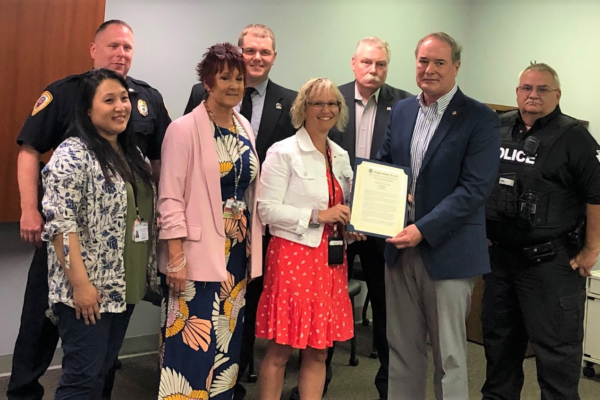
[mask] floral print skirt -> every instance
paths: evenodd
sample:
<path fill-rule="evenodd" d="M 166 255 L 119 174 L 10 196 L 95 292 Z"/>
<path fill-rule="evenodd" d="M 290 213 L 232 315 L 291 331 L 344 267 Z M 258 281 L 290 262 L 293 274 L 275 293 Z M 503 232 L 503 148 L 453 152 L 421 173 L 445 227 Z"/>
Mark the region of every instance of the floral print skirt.
<path fill-rule="evenodd" d="M 229 400 L 233 397 L 233 388 L 237 380 L 243 327 L 243 310 L 245 303 L 246 281 L 246 241 L 229 240 L 229 258 L 227 263 L 228 279 L 224 282 L 202 282 L 188 281 L 185 292 L 178 297 L 169 295 L 169 290 L 163 279 L 163 298 L 161 316 L 161 344 L 160 348 L 161 374 L 158 400 L 202 399 Z"/>

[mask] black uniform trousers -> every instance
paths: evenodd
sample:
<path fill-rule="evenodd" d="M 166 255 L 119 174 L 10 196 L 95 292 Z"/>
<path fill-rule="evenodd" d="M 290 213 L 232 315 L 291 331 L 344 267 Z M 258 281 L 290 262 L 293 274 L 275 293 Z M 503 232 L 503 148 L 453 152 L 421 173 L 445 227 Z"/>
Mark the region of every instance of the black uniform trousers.
<path fill-rule="evenodd" d="M 509 250 L 493 244 L 490 248 L 492 272 L 484 276 L 485 287 L 483 296 L 482 313 L 483 338 L 487 362 L 486 381 L 482 389 L 483 400 L 508 400 L 519 399 L 524 380 L 523 365 L 528 339 L 531 343 L 536 357 L 537 374 L 542 399 L 579 400 L 578 387 L 581 367 L 585 297 L 585 279 L 570 267 L 569 261 L 574 252 L 566 249 L 557 250 L 555 259 L 537 264 L 527 261 L 518 250 Z"/>
<path fill-rule="evenodd" d="M 349 245 L 347 251 L 348 266 L 350 278 L 352 277 L 352 264 L 356 255 L 359 256 L 365 281 L 367 286 L 372 309 L 373 319 L 373 337 L 375 346 L 377 350 L 380 366 L 375 378 L 375 384 L 381 399 L 387 399 L 388 387 L 388 378 L 389 350 L 386 333 L 386 308 L 385 285 L 385 260 L 383 254 L 385 243 L 384 239 L 371 237 L 367 237 L 367 241 L 357 241 Z"/>
<path fill-rule="evenodd" d="M 8 400 L 41 400 L 44 394 L 44 387 L 37 381 L 45 372 L 49 366 L 54 355 L 59 338 L 58 329 L 45 315 L 48 305 L 48 290 L 47 246 L 45 242 L 36 250 L 29 270 L 22 311 L 20 327 L 13 354 L 12 371 L 7 391 Z"/>

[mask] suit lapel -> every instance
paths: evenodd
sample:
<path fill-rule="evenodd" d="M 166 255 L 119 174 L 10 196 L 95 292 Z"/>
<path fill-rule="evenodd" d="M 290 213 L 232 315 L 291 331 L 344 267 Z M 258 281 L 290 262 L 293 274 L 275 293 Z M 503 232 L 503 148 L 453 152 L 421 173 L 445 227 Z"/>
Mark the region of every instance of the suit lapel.
<path fill-rule="evenodd" d="M 266 146 L 270 143 L 270 139 L 273 133 L 277 123 L 283 111 L 281 104 L 282 96 L 272 82 L 269 80 L 266 90 L 263 110 L 259 127 L 259 132 L 257 133 L 256 148 L 258 154 L 262 154 L 266 153 Z M 280 104 L 278 109 L 277 104 Z"/>
<path fill-rule="evenodd" d="M 387 128 L 391 107 L 393 104 L 393 100 L 389 91 L 388 87 L 384 84 L 381 88 L 378 100 L 371 145 L 370 159 L 375 159 L 379 149 L 384 139 Z"/>
<path fill-rule="evenodd" d="M 345 100 L 349 113 L 348 123 L 342 136 L 343 148 L 347 150 L 349 155 L 350 161 L 353 165 L 355 160 L 356 138 L 356 117 L 355 94 L 355 81 L 342 88 L 341 92 Z"/>
<path fill-rule="evenodd" d="M 404 112 L 404 118 L 401 120 L 408 121 L 413 121 L 409 125 L 408 123 L 404 124 L 404 128 L 405 132 L 399 136 L 401 141 L 402 156 L 402 160 L 401 165 L 411 166 L 411 143 L 417 116 L 419 108 L 419 104 L 415 97 L 414 101 L 409 102 Z"/>
<path fill-rule="evenodd" d="M 421 168 L 422 172 L 434 153 L 453 125 L 457 121 L 461 114 L 464 97 L 458 89 L 453 98 L 446 109 L 438 126 L 432 137 L 424 157 Z"/>

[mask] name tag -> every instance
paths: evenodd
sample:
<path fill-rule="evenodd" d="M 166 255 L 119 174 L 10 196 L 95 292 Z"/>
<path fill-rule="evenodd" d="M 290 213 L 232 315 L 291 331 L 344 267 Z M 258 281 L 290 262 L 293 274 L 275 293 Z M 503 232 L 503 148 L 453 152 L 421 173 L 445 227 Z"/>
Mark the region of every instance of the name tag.
<path fill-rule="evenodd" d="M 225 202 L 224 212 L 223 216 L 227 219 L 231 219 L 232 218 L 238 220 L 242 218 L 242 214 L 246 207 L 245 201 L 235 200 L 231 198 Z"/>
<path fill-rule="evenodd" d="M 133 241 L 136 242 L 145 242 L 150 239 L 149 238 L 149 227 L 147 222 L 140 221 L 136 219 L 134 223 L 133 232 Z"/>
<path fill-rule="evenodd" d="M 499 182 L 499 184 L 507 186 L 513 187 L 515 182 L 514 180 L 502 177 L 500 177 Z"/>

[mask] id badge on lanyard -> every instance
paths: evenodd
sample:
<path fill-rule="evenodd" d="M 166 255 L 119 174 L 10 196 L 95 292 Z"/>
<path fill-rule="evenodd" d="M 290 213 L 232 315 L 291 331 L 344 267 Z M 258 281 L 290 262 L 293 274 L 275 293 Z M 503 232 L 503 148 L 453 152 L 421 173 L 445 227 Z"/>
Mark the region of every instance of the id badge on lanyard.
<path fill-rule="evenodd" d="M 132 237 L 133 241 L 137 243 L 149 241 L 149 226 L 148 222 L 144 221 L 140 216 L 138 205 L 137 191 L 134 185 L 133 187 L 134 201 L 135 203 L 136 219 L 135 219 L 132 231 Z"/>
<path fill-rule="evenodd" d="M 344 261 L 344 239 L 342 235 L 338 230 L 338 223 L 333 223 L 333 230 L 328 239 L 328 266 L 335 266 L 342 265 Z M 329 147 L 327 147 L 327 158 L 329 166 L 329 170 L 331 179 L 331 186 L 332 196 L 330 196 L 330 207 L 335 206 L 335 184 L 333 170 L 332 171 L 331 153 Z"/>
<path fill-rule="evenodd" d="M 241 219 L 243 212 L 246 208 L 246 205 L 244 201 L 238 200 L 233 198 L 229 198 L 225 203 L 223 217 L 227 219 L 233 219 L 237 220 Z"/>
<path fill-rule="evenodd" d="M 328 239 L 328 262 L 329 266 L 333 266 L 342 265 L 344 261 L 344 242 L 343 237 L 337 230 L 337 224 L 334 224 L 334 229 L 332 233 Z"/>
<path fill-rule="evenodd" d="M 133 237 L 132 237 L 134 242 L 145 242 L 149 240 L 149 227 L 148 222 L 143 221 L 138 218 L 134 221 L 133 232 Z"/>

